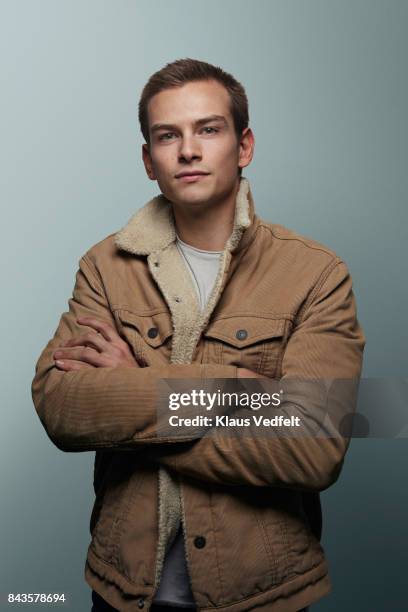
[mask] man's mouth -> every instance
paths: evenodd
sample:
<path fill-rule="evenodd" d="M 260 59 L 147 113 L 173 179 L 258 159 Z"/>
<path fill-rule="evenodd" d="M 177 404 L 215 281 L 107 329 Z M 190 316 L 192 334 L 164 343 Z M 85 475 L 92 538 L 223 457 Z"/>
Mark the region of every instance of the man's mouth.
<path fill-rule="evenodd" d="M 209 175 L 209 173 L 207 173 L 200 171 L 195 172 L 193 171 L 188 172 L 186 171 L 187 172 L 182 172 L 176 175 L 176 178 L 183 182 L 194 182 L 202 179 Z"/>

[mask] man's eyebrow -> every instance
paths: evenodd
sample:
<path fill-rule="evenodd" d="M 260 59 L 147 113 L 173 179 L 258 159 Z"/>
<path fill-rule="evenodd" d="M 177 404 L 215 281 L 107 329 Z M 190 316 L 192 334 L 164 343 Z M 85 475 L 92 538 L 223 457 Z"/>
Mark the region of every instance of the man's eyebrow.
<path fill-rule="evenodd" d="M 219 121 L 227 125 L 227 122 L 224 116 L 214 114 L 209 116 L 199 119 L 194 122 L 195 127 L 214 121 Z M 151 128 L 152 133 L 162 129 L 172 129 L 178 126 L 170 124 L 156 123 Z"/>

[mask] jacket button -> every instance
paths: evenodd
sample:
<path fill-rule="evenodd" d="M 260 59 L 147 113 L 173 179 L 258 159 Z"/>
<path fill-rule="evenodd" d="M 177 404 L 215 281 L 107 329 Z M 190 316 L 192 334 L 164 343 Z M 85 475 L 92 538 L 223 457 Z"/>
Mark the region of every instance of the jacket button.
<path fill-rule="evenodd" d="M 142 597 L 141 596 L 138 600 L 138 606 L 140 609 L 144 607 L 144 598 Z"/>
<path fill-rule="evenodd" d="M 157 337 L 158 333 L 158 328 L 154 327 L 153 327 L 148 330 L 148 336 L 153 339 Z"/>
<path fill-rule="evenodd" d="M 200 549 L 204 548 L 206 544 L 206 540 L 205 537 L 201 536 L 197 536 L 194 540 L 194 544 L 196 547 L 196 548 Z"/>
<path fill-rule="evenodd" d="M 248 334 L 247 330 L 243 329 L 241 329 L 236 332 L 236 338 L 240 340 L 244 340 L 247 338 Z"/>

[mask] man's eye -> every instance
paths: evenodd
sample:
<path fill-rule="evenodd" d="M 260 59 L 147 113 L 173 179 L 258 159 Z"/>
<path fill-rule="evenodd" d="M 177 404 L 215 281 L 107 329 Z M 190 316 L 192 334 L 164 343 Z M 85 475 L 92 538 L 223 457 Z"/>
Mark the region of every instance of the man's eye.
<path fill-rule="evenodd" d="M 165 138 L 166 136 L 174 134 L 172 132 L 168 132 L 164 134 L 163 133 L 160 137 L 159 135 L 159 140 L 170 140 L 167 138 Z"/>
<path fill-rule="evenodd" d="M 166 141 L 170 140 L 173 135 L 174 137 L 174 132 L 168 132 L 159 136 L 159 141 Z M 210 130 L 205 132 L 205 133 L 209 134 L 218 132 L 219 130 L 216 128 L 208 126 L 205 127 L 201 129 L 204 130 Z"/>

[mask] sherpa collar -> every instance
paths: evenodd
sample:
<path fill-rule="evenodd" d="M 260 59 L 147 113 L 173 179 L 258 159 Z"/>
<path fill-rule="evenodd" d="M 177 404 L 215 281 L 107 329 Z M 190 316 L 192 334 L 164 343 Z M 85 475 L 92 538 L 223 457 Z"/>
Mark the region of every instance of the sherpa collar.
<path fill-rule="evenodd" d="M 115 235 L 115 243 L 118 248 L 136 255 L 145 255 L 162 250 L 176 240 L 176 233 L 173 213 L 171 203 L 164 195 L 160 194 L 152 199 L 133 215 L 125 226 Z M 239 190 L 237 194 L 233 229 L 225 248 L 231 251 L 236 250 L 240 241 L 242 234 L 254 221 L 254 204 L 250 188 L 249 182 L 245 177 L 241 177 Z"/>

